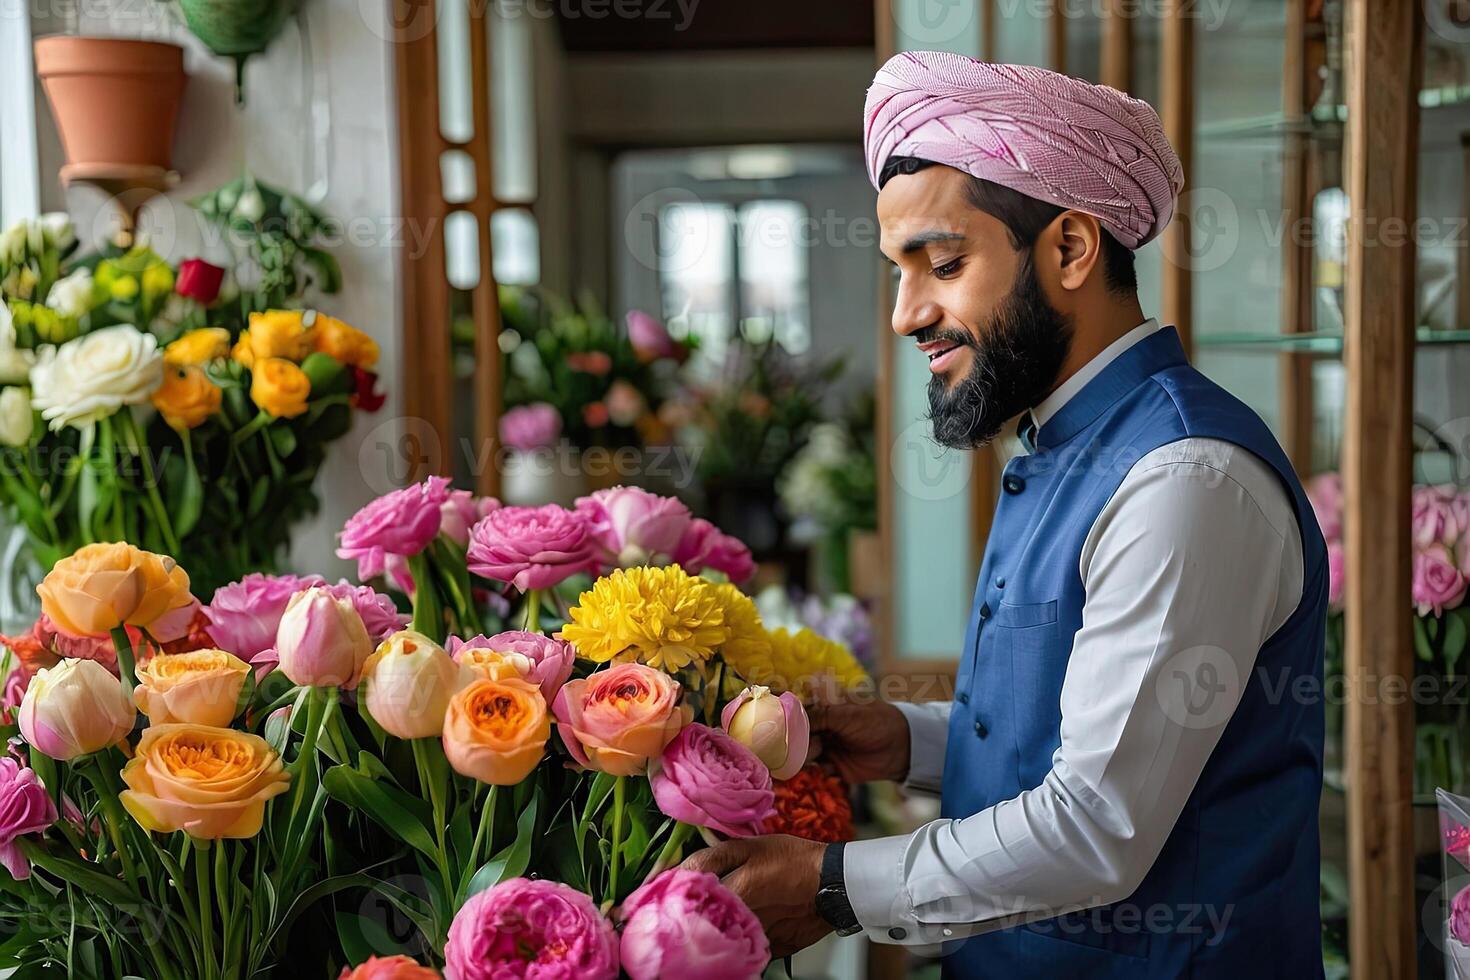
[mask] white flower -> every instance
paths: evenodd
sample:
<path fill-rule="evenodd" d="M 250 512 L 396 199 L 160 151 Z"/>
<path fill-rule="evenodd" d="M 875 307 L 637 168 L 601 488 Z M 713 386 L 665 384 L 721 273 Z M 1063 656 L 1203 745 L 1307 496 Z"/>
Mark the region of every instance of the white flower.
<path fill-rule="evenodd" d="M 241 194 L 232 212 L 232 217 L 237 220 L 252 222 L 260 220 L 264 213 L 264 202 L 262 196 L 256 188 L 252 187 Z"/>
<path fill-rule="evenodd" d="M 26 388 L 13 386 L 0 389 L 0 443 L 11 446 L 22 446 L 28 443 L 33 432 L 34 420 L 30 398 Z"/>
<path fill-rule="evenodd" d="M 29 372 L 35 361 L 35 354 L 30 350 L 16 347 L 13 320 L 7 304 L 0 297 L 0 384 L 12 385 L 27 383 Z"/>
<path fill-rule="evenodd" d="M 10 264 L 21 261 L 25 256 L 28 231 L 28 223 L 22 220 L 13 224 L 0 235 L 0 263 Z"/>
<path fill-rule="evenodd" d="M 51 212 L 41 216 L 38 221 L 42 228 L 44 237 L 52 247 L 62 251 L 66 249 L 76 240 L 74 224 L 69 214 L 65 212 Z"/>
<path fill-rule="evenodd" d="M 163 359 L 155 337 L 141 332 L 131 325 L 123 324 L 85 334 L 58 347 L 44 347 L 30 374 L 34 403 L 54 431 L 69 425 L 79 428 L 112 415 L 123 405 L 143 403 L 162 382 L 164 374 Z"/>
<path fill-rule="evenodd" d="M 92 273 L 87 268 L 80 268 L 54 283 L 46 299 L 46 306 L 64 315 L 79 318 L 88 313 L 93 307 L 94 286 Z"/>

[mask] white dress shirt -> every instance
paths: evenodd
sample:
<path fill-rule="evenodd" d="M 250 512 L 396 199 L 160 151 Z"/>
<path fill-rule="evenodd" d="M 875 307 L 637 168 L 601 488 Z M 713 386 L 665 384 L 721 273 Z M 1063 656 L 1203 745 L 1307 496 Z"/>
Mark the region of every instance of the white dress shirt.
<path fill-rule="evenodd" d="M 1224 651 L 1241 682 L 1249 677 L 1261 646 L 1294 612 L 1303 594 L 1303 558 L 1299 529 L 1289 497 L 1271 468 L 1245 449 L 1215 439 L 1187 438 L 1164 446 L 1139 459 L 1095 520 L 1078 560 L 1086 598 L 1061 691 L 1060 745 L 1042 785 L 966 818 L 934 820 L 911 834 L 847 844 L 844 869 L 849 901 L 870 939 L 927 946 L 1056 914 L 1121 901 L 1136 889 L 1162 849 L 1241 695 L 1243 682 L 1218 693 L 1209 711 L 1220 724 L 1191 725 L 1189 708 L 1168 676 L 1171 658 L 1206 647 Z M 951 703 L 898 704 L 910 724 L 912 749 L 907 787 L 926 793 L 940 791 Z M 1032 411 L 1041 426 L 1114 358 L 1158 328 L 1149 320 L 1110 345 Z"/>

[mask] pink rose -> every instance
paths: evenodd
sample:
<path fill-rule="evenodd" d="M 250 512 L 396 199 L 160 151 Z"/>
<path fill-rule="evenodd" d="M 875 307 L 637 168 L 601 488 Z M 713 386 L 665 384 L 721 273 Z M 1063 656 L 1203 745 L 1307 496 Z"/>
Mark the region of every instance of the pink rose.
<path fill-rule="evenodd" d="M 662 323 L 652 316 L 640 310 L 629 310 L 625 319 L 629 341 L 640 359 L 646 362 L 664 358 L 682 360 L 685 355 L 685 348 L 671 337 Z"/>
<path fill-rule="evenodd" d="M 1437 544 L 1452 546 L 1458 538 L 1461 528 L 1456 519 L 1454 504 L 1456 497 L 1453 490 L 1440 487 L 1420 486 L 1414 488 L 1412 495 L 1412 534 L 1414 542 L 1421 549 Z"/>
<path fill-rule="evenodd" d="M 661 496 L 636 487 L 620 486 L 600 491 L 576 501 L 576 511 L 584 517 L 601 553 L 603 564 L 612 567 L 626 567 L 667 561 L 673 557 L 692 520 L 687 506 L 675 498 Z"/>
<path fill-rule="evenodd" d="M 716 830 L 732 838 L 761 835 L 763 822 L 775 813 L 774 796 L 770 770 L 750 749 L 725 732 L 699 724 L 687 725 L 649 766 L 649 781 L 657 805 L 665 815 L 692 825 Z"/>
<path fill-rule="evenodd" d="M 1470 885 L 1459 891 L 1452 900 L 1451 905 L 1449 922 L 1451 935 L 1461 942 L 1470 945 Z"/>
<path fill-rule="evenodd" d="M 553 504 L 537 507 L 502 507 L 491 512 L 473 527 L 468 548 L 469 571 L 490 579 L 510 583 L 523 592 L 553 586 L 578 573 L 597 569 L 595 544 L 583 516 Z"/>
<path fill-rule="evenodd" d="M 442 517 L 441 508 L 449 500 L 449 479 L 433 475 L 420 483 L 378 497 L 349 518 L 340 534 L 340 545 L 335 553 L 339 557 L 358 561 L 358 578 L 364 581 L 384 574 L 388 554 L 409 557 L 424 551 L 439 532 Z"/>
<path fill-rule="evenodd" d="M 618 935 L 590 897 L 566 885 L 551 881 L 513 878 L 469 898 L 452 920 L 445 949 L 447 980 L 507 980 L 521 977 L 530 980 L 615 980 L 619 973 Z"/>
<path fill-rule="evenodd" d="M 1457 562 L 1463 575 L 1470 579 L 1470 534 L 1464 534 L 1457 544 L 1456 549 Z"/>
<path fill-rule="evenodd" d="M 1345 550 L 1340 540 L 1330 540 L 1327 545 L 1327 557 L 1329 580 L 1329 606 L 1337 611 L 1342 608 L 1345 591 L 1346 567 Z"/>
<path fill-rule="evenodd" d="M 547 704 L 552 704 L 562 685 L 566 682 L 574 667 L 575 653 L 571 645 L 540 633 L 516 630 L 502 632 L 490 637 L 479 635 L 465 641 L 450 636 L 445 650 L 458 662 L 462 650 L 482 649 L 520 654 L 529 660 L 533 666 L 525 679 L 531 683 L 538 685 Z"/>
<path fill-rule="evenodd" d="M 1330 541 L 1342 537 L 1342 483 L 1340 475 L 1334 472 L 1317 474 L 1308 481 L 1305 490 L 1324 537 Z"/>
<path fill-rule="evenodd" d="M 565 683 L 553 703 L 557 732 L 575 760 L 584 767 L 620 776 L 644 773 L 651 758 L 658 756 L 688 721 L 692 713 L 680 704 L 682 686 L 661 671 L 636 663 L 623 663 Z"/>
<path fill-rule="evenodd" d="M 697 574 L 707 568 L 725 574 L 733 582 L 739 584 L 746 582 L 755 574 L 756 566 L 748 548 L 737 539 L 721 532 L 707 520 L 695 518 L 689 524 L 673 555 L 673 562 L 692 574 Z"/>
<path fill-rule="evenodd" d="M 502 444 L 508 448 L 529 452 L 554 446 L 561 433 L 562 423 L 560 413 L 552 404 L 539 402 L 509 409 L 499 419 L 499 433 Z"/>
<path fill-rule="evenodd" d="M 770 945 L 758 917 L 713 874 L 675 868 L 662 873 L 633 892 L 623 903 L 619 912 L 623 923 L 620 951 L 622 967 L 631 980 L 661 980 L 665 978 L 698 978 L 702 980 L 752 980 L 761 976 L 770 959 Z"/>
<path fill-rule="evenodd" d="M 1431 611 L 1438 617 L 1445 609 L 1457 607 L 1466 595 L 1466 580 L 1446 547 L 1442 545 L 1435 545 L 1416 552 L 1413 559 L 1411 591 L 1412 599 L 1420 616 L 1429 615 Z"/>
<path fill-rule="evenodd" d="M 26 880 L 30 874 L 30 864 L 16 843 L 18 837 L 28 834 L 42 832 L 58 819 L 57 810 L 49 794 L 34 771 L 20 765 L 13 758 L 0 758 L 0 861 L 15 880 Z"/>
<path fill-rule="evenodd" d="M 336 584 L 323 586 L 324 590 L 335 598 L 348 600 L 359 615 L 370 638 L 375 645 L 389 635 L 406 627 L 410 619 L 408 615 L 400 613 L 390 597 L 378 592 L 366 585 L 355 585 L 344 580 Z"/>
<path fill-rule="evenodd" d="M 273 647 L 280 619 L 291 597 L 296 593 L 326 582 L 320 576 L 270 575 L 251 573 L 238 581 L 219 588 L 203 611 L 210 624 L 209 633 L 219 647 L 247 661 L 263 651 Z"/>

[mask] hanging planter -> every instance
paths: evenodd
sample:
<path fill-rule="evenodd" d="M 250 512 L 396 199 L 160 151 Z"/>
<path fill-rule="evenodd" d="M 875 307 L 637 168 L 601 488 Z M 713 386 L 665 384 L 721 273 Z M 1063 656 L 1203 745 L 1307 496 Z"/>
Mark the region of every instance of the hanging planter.
<path fill-rule="evenodd" d="M 170 171 L 174 131 L 186 78 L 182 48 L 171 43 L 113 38 L 54 36 L 35 41 L 35 65 L 57 122 L 67 161 L 61 172 L 62 180 L 161 178 Z"/>
<path fill-rule="evenodd" d="M 245 63 L 250 56 L 263 52 L 297 9 L 298 0 L 177 0 L 187 27 L 216 55 L 234 59 L 236 66 L 236 103 L 243 103 L 243 74 Z"/>

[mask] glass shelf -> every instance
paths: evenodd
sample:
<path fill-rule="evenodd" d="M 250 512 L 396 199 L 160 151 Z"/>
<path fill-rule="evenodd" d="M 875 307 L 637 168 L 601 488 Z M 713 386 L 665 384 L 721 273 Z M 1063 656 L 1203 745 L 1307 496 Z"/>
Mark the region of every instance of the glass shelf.
<path fill-rule="evenodd" d="M 1341 139 L 1343 125 L 1347 119 L 1347 105 L 1316 106 L 1308 114 L 1290 117 L 1279 113 L 1202 124 L 1196 129 L 1200 140 L 1241 140 L 1279 138 L 1287 135 L 1301 134 L 1320 139 Z M 1418 102 L 1422 110 L 1430 110 L 1470 104 L 1470 85 L 1450 85 L 1420 90 Z"/>
<path fill-rule="evenodd" d="M 1343 346 L 1343 334 L 1335 332 L 1315 331 L 1286 334 L 1260 333 L 1199 334 L 1196 338 L 1196 345 L 1201 348 L 1251 350 L 1272 353 L 1300 353 L 1340 357 Z M 1470 344 L 1470 330 L 1447 330 L 1422 327 L 1416 331 L 1416 339 L 1419 346 Z"/>

